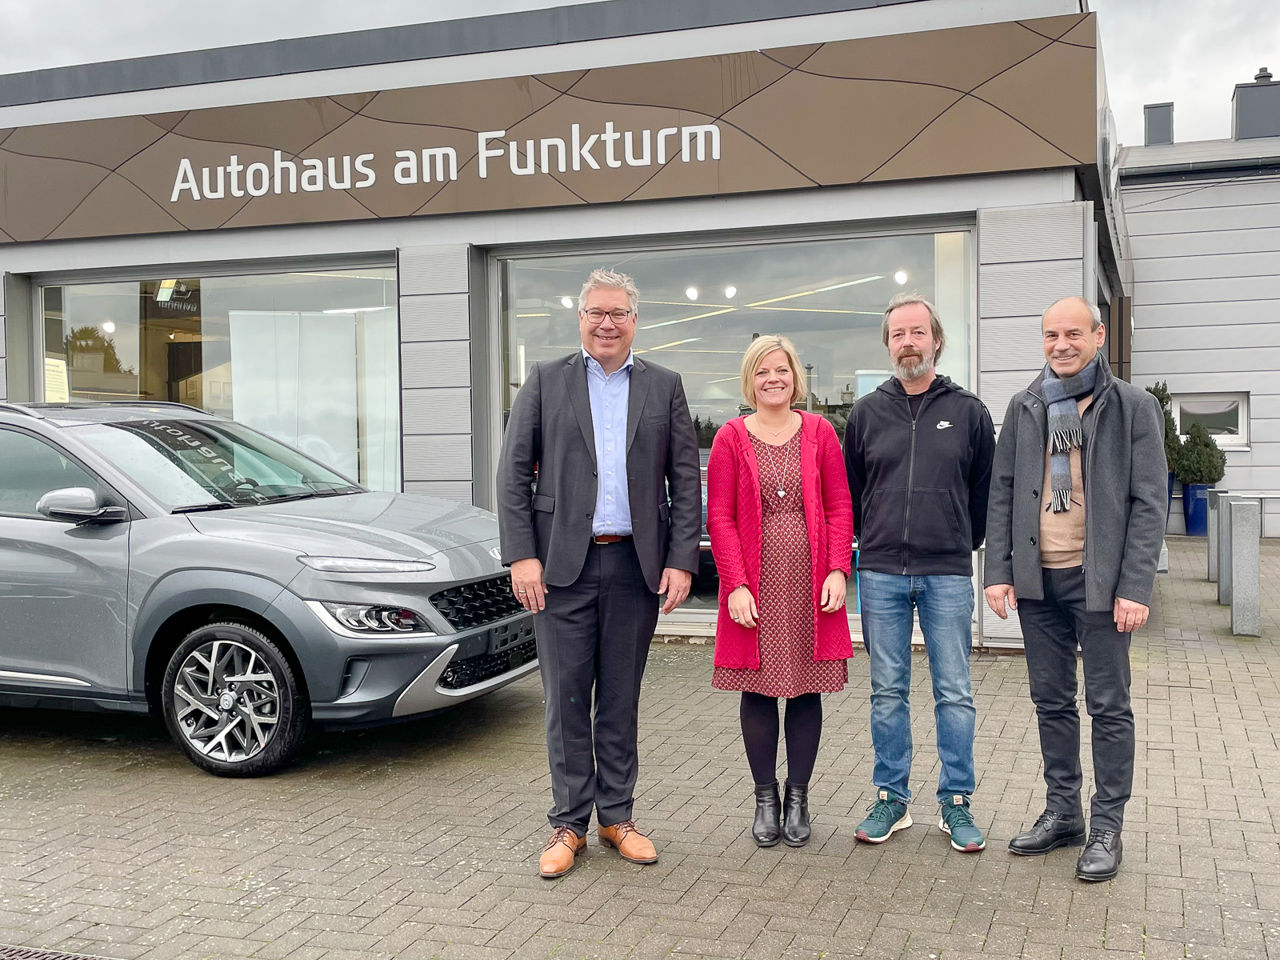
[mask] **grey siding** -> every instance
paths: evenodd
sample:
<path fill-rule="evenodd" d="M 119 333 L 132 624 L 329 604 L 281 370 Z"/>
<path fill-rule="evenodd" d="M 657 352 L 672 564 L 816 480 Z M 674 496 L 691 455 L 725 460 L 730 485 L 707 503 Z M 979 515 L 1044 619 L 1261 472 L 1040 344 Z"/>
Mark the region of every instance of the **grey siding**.
<path fill-rule="evenodd" d="M 469 503 L 473 502 L 472 409 L 469 248 L 463 244 L 402 248 L 398 255 L 404 491 L 426 493 Z"/>
<path fill-rule="evenodd" d="M 978 389 L 999 431 L 1010 399 L 1033 379 L 1044 365 L 1039 323 L 1040 315 L 1049 304 L 1065 295 L 1091 295 L 1085 279 L 1091 273 L 1085 258 L 1092 203 L 1071 202 L 1036 206 L 979 210 L 977 219 L 978 301 Z M 979 594 L 978 606 L 982 639 L 999 644 L 1020 644 L 1021 636 L 1016 617 L 1002 622 L 986 609 Z"/>
<path fill-rule="evenodd" d="M 1280 324 L 1275 323 L 1280 307 L 1280 176 L 1258 176 L 1153 184 L 1122 183 L 1122 196 L 1130 239 L 1134 281 L 1133 380 L 1141 386 L 1166 379 L 1171 393 L 1249 393 L 1250 449 L 1227 451 L 1227 473 L 1221 486 L 1235 490 L 1279 490 L 1280 482 Z M 1264 533 L 1280 537 L 1280 504 L 1268 503 L 1264 509 Z M 1168 526 L 1171 533 L 1183 532 L 1183 518 L 1176 502 Z"/>

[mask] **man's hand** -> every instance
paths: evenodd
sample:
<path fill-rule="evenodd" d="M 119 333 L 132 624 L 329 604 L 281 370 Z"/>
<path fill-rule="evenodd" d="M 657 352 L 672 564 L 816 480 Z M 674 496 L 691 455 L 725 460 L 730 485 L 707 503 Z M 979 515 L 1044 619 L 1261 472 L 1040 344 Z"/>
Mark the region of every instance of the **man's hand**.
<path fill-rule="evenodd" d="M 516 598 L 525 609 L 536 613 L 545 610 L 545 586 L 542 579 L 543 571 L 541 562 L 536 558 L 526 558 L 512 562 L 510 569 L 512 588 Z"/>
<path fill-rule="evenodd" d="M 1012 584 L 998 584 L 986 587 L 984 594 L 987 605 L 1000 619 L 1007 619 L 1009 611 L 1017 610 L 1017 603 Z"/>
<path fill-rule="evenodd" d="M 846 579 L 843 571 L 837 570 L 829 572 L 823 584 L 820 597 L 820 605 L 823 612 L 832 613 L 844 606 L 846 595 Z"/>
<path fill-rule="evenodd" d="M 692 574 L 688 571 L 668 567 L 663 570 L 658 590 L 658 594 L 666 594 L 666 599 L 661 609 L 663 614 L 668 614 L 681 605 L 688 597 L 691 584 Z"/>
<path fill-rule="evenodd" d="M 1113 608 L 1113 615 L 1117 630 L 1122 633 L 1129 633 L 1141 627 L 1147 622 L 1149 614 L 1149 607 L 1131 600 L 1116 597 Z"/>

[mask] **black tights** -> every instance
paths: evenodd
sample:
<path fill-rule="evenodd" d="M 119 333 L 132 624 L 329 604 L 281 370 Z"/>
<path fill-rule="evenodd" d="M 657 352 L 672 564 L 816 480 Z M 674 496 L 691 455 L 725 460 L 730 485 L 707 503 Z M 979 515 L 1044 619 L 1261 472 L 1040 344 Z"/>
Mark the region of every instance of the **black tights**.
<path fill-rule="evenodd" d="M 760 785 L 773 783 L 777 778 L 777 751 L 779 735 L 779 713 L 776 698 L 744 691 L 741 698 L 740 718 L 746 752 L 754 781 Z M 795 785 L 808 785 L 816 759 L 822 727 L 822 709 L 820 693 L 808 693 L 786 700 L 785 728 L 788 780 Z"/>

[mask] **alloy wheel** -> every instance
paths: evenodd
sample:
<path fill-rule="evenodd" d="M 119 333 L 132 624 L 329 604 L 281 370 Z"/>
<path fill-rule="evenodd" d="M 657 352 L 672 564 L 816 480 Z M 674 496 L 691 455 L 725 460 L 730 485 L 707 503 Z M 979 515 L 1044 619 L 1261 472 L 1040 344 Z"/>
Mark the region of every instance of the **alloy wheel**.
<path fill-rule="evenodd" d="M 259 755 L 271 740 L 280 718 L 280 683 L 268 662 L 258 653 L 244 644 L 229 639 L 213 639 L 190 651 L 178 669 L 172 687 L 172 707 L 178 730 L 193 749 L 209 758 L 229 763 L 243 762 Z"/>

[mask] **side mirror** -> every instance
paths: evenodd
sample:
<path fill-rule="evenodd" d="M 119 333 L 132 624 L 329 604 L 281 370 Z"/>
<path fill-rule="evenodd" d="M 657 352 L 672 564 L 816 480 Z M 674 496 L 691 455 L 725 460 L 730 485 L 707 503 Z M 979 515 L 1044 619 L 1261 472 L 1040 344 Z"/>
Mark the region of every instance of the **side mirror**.
<path fill-rule="evenodd" d="M 50 491 L 40 498 L 36 506 L 37 512 L 53 520 L 83 524 L 99 524 L 123 522 L 128 518 L 126 507 L 106 503 L 93 489 L 82 487 L 71 487 Z"/>

